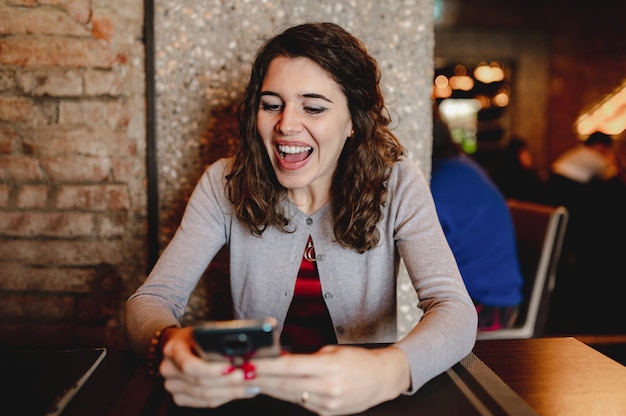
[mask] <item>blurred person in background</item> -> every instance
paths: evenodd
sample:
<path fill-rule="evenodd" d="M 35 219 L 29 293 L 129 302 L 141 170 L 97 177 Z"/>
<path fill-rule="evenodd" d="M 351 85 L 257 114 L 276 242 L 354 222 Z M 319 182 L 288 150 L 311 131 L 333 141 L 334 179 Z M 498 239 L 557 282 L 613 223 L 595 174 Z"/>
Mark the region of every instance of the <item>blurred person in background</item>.
<path fill-rule="evenodd" d="M 620 169 L 617 159 L 612 150 L 613 146 L 613 140 L 610 135 L 600 132 L 594 132 L 582 142 L 560 155 L 552 165 L 552 173 L 576 182 L 583 184 L 588 183 L 593 180 L 599 180 L 603 181 L 610 180 L 618 176 Z"/>
<path fill-rule="evenodd" d="M 548 184 L 551 204 L 563 205 L 568 209 L 570 217 L 563 245 L 561 273 L 564 277 L 557 280 L 553 300 L 555 316 L 551 331 L 566 332 L 626 332 L 625 311 L 621 288 L 624 277 L 623 257 L 626 252 L 626 243 L 623 237 L 626 233 L 626 186 L 622 178 L 623 169 L 613 151 L 614 143 L 610 135 L 600 132 L 594 132 L 588 138 L 562 153 L 553 163 Z"/>
<path fill-rule="evenodd" d="M 571 247 L 582 254 L 594 248 L 589 245 L 598 245 L 598 238 L 605 241 L 608 229 L 622 229 L 624 222 L 626 195 L 626 187 L 621 174 L 623 170 L 613 152 L 613 140 L 611 136 L 601 132 L 594 132 L 585 140 L 564 152 L 552 163 L 549 181 L 550 202 L 554 205 L 564 205 L 570 212 L 569 230 Z"/>
<path fill-rule="evenodd" d="M 505 198 L 542 203 L 546 203 L 548 200 L 547 185 L 537 172 L 533 156 L 526 141 L 522 138 L 517 136 L 512 136 L 502 153 L 495 167 L 489 172 L 490 176 L 502 193 Z"/>
<path fill-rule="evenodd" d="M 438 107 L 433 107 L 433 143 L 431 188 L 438 216 L 448 242 L 453 252 L 465 283 L 477 310 L 479 319 L 478 331 L 493 331 L 511 327 L 515 322 L 522 297 L 523 280 L 517 255 L 514 226 L 505 198 L 480 165 L 462 151 L 453 140 L 448 127 L 439 114 Z"/>
<path fill-rule="evenodd" d="M 580 207 L 584 208 L 585 204 L 593 202 L 588 199 L 593 195 L 602 196 L 606 189 L 623 187 L 624 183 L 621 178 L 622 169 L 619 164 L 617 158 L 613 152 L 613 140 L 611 136 L 601 132 L 594 132 L 588 138 L 562 153 L 552 164 L 549 182 L 549 186 L 552 202 L 556 204 L 562 204 L 575 211 Z"/>

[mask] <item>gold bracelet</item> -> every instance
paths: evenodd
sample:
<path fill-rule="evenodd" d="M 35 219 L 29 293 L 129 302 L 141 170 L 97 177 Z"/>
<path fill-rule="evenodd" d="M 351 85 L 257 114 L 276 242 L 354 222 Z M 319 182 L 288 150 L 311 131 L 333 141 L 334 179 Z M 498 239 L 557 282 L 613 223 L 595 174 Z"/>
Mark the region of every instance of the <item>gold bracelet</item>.
<path fill-rule="evenodd" d="M 147 364 L 149 373 L 152 375 L 159 376 L 159 367 L 163 357 L 162 354 L 162 349 L 161 340 L 162 336 L 167 329 L 173 328 L 177 328 L 178 326 L 173 324 L 161 329 L 156 331 L 154 335 L 151 339 L 147 355 Z"/>

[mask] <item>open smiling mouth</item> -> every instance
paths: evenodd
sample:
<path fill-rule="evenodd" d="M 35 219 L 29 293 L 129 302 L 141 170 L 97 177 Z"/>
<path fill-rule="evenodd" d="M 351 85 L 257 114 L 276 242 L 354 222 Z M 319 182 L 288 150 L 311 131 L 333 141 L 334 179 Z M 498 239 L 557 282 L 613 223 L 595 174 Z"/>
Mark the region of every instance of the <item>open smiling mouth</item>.
<path fill-rule="evenodd" d="M 304 160 L 309 157 L 313 150 L 312 147 L 304 146 L 297 146 L 277 145 L 278 154 L 280 155 L 281 159 L 287 162 L 299 162 Z"/>

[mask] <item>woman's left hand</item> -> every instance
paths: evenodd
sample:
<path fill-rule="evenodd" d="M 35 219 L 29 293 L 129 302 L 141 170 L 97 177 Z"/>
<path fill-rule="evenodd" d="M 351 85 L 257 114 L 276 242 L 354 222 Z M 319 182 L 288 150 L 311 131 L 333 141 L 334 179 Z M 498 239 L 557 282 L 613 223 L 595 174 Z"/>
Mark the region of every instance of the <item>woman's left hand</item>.
<path fill-rule="evenodd" d="M 393 346 L 375 349 L 369 349 L 351 346 L 332 345 L 324 347 L 314 354 L 287 354 L 275 359 L 258 359 L 253 361 L 256 371 L 256 377 L 248 382 L 252 385 L 260 387 L 262 393 L 287 401 L 296 403 L 321 415 L 337 415 L 358 413 L 378 404 L 395 398 L 410 388 L 410 372 L 408 360 L 404 352 Z"/>

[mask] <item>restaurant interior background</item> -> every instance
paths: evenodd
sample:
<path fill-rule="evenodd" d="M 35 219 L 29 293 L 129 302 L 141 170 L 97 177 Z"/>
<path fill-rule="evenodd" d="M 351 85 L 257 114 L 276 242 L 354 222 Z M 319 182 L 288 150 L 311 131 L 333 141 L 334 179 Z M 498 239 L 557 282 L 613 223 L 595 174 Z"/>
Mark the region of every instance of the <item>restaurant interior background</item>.
<path fill-rule="evenodd" d="M 124 300 L 139 283 L 153 260 L 155 248 L 160 251 L 176 224 L 190 185 L 197 179 L 197 166 L 187 160 L 179 167 L 171 168 L 188 151 L 199 153 L 208 149 L 229 153 L 231 143 L 182 143 L 179 149 L 166 148 L 159 156 L 160 175 L 167 168 L 171 178 L 159 196 L 158 209 L 158 230 L 151 225 L 145 161 L 151 159 L 149 138 L 155 126 L 143 97 L 150 96 L 150 63 L 144 67 L 143 49 L 151 40 L 143 37 L 143 0 L 59 2 L 55 5 L 14 0 L 0 2 L 0 173 L 0 302 L 0 347 L 23 345 L 123 345 L 121 314 Z M 500 110 L 497 122 L 488 125 L 488 139 L 477 142 L 478 149 L 487 150 L 503 145 L 512 134 L 526 138 L 543 174 L 555 156 L 577 143 L 576 122 L 584 113 L 596 110 L 623 88 L 626 77 L 626 5 L 619 1 L 573 2 L 563 0 L 512 2 L 489 0 L 422 0 L 418 2 L 431 17 L 423 19 L 424 47 L 435 46 L 427 77 L 450 63 L 500 62 L 507 76 L 507 105 Z M 60 185 L 49 175 L 26 177 L 26 172 L 50 169 L 70 170 L 76 160 L 55 153 L 55 147 L 62 143 L 58 128 L 41 131 L 80 106 L 83 119 L 66 120 L 61 132 L 81 155 L 89 154 L 91 160 L 101 160 L 95 152 L 111 148 L 107 166 L 83 166 L 86 173 L 102 175 L 75 194 L 65 194 L 65 182 L 76 185 L 77 178 L 65 172 Z M 626 333 L 624 314 L 604 317 L 613 325 L 601 332 Z M 554 328 L 556 333 L 595 333 L 594 329 L 569 322 L 563 328 Z M 101 131 L 75 127 L 89 118 L 116 138 L 107 144 Z M 614 134 L 618 155 L 626 161 L 623 131 Z M 34 53 L 12 59 L 20 41 L 32 48 Z M 412 1 L 387 1 L 381 8 L 415 7 Z M 59 48 L 59 33 L 72 39 L 68 44 L 84 50 Z M 173 114 L 181 109 L 183 98 L 166 103 Z M 48 47 L 34 48 L 36 40 L 54 38 Z M 101 89 L 84 90 L 78 85 L 96 81 Z M 187 114 L 179 114 L 179 124 L 193 128 Z M 68 52 L 68 59 L 57 59 L 45 51 Z M 416 117 L 420 126 L 430 116 L 421 110 Z M 617 120 L 624 123 L 626 106 L 622 102 Z M 41 24 L 28 26 L 39 19 L 54 26 L 57 33 Z M 43 151 L 33 131 L 48 140 Z M 77 265 L 79 259 L 94 258 L 89 267 Z M 92 220 L 95 227 L 82 232 L 80 226 Z M 428 154 L 418 157 L 428 172 Z M 62 207 L 60 201 L 73 195 L 74 201 Z M 29 114 L 38 121 L 33 126 L 22 114 Z M 418 99 L 417 110 L 426 108 L 427 101 Z M 101 126 L 97 120 L 103 114 L 108 118 Z M 23 203 L 26 189 L 32 202 Z M 52 90 L 53 80 L 64 87 Z M 155 71 L 168 71 L 167 63 Z M 37 61 L 36 52 L 46 57 Z M 419 91 L 432 90 L 427 84 Z M 230 131 L 232 124 L 219 128 Z"/>
<path fill-rule="evenodd" d="M 626 161 L 625 128 L 626 124 L 626 37 L 623 32 L 626 17 L 624 4 L 616 1 L 579 2 L 555 1 L 532 1 L 503 3 L 491 0 L 445 0 L 434 4 L 441 4 L 441 15 L 437 14 L 435 22 L 435 67 L 442 69 L 466 62 L 471 67 L 480 63 L 505 68 L 506 79 L 502 88 L 509 97 L 500 109 L 497 122 L 485 123 L 481 130 L 482 136 L 479 145 L 485 151 L 503 146 L 510 136 L 518 136 L 528 141 L 538 167 L 545 178 L 551 161 L 575 144 L 577 139 L 586 137 L 592 128 L 584 124 L 579 133 L 578 126 L 584 115 L 592 114 L 616 140 L 616 149 L 622 162 Z M 616 99 L 610 107 L 604 104 L 612 98 Z"/>
<path fill-rule="evenodd" d="M 482 94 L 491 95 L 494 104 L 482 112 L 478 121 L 475 112 L 471 121 L 476 128 L 465 147 L 487 170 L 512 136 L 520 137 L 528 143 L 538 170 L 543 179 L 548 179 L 550 165 L 558 156 L 597 129 L 614 137 L 614 149 L 623 167 L 626 163 L 626 36 L 622 30 L 626 21 L 626 6 L 622 3 L 610 1 L 588 2 L 569 2 L 559 1 L 503 3 L 489 0 L 468 1 L 442 1 L 442 15 L 435 19 L 435 78 L 440 74 L 455 74 L 459 69 L 458 64 L 465 64 L 468 76 L 477 67 L 490 70 L 489 75 L 501 69 L 502 79 L 482 86 L 483 90 L 460 91 L 461 102 Z M 583 271 L 578 262 L 572 266 L 571 258 L 562 258 L 548 321 L 548 334 L 597 333 L 626 334 L 626 308 L 619 295 L 626 272 L 622 259 L 626 247 L 622 242 L 624 229 L 611 221 L 600 222 L 602 215 L 609 216 L 609 207 L 598 207 L 599 214 L 588 215 L 585 220 L 599 228 L 594 234 L 598 240 L 589 243 L 598 251 L 591 255 L 598 259 L 591 269 Z"/>

